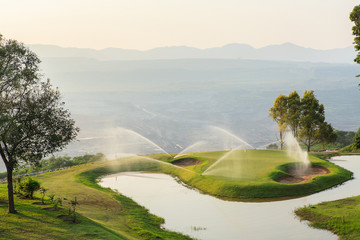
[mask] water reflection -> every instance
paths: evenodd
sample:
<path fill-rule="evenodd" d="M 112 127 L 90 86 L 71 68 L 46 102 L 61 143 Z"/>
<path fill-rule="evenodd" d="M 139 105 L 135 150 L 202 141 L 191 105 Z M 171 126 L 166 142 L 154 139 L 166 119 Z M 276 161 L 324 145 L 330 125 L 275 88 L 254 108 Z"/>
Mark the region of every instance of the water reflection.
<path fill-rule="evenodd" d="M 153 213 L 165 219 L 164 228 L 184 233 L 199 239 L 249 239 L 253 240 L 260 239 L 318 239 L 338 239 L 335 235 L 327 231 L 310 228 L 305 222 L 300 222 L 294 214 L 294 209 L 310 204 L 314 204 L 324 201 L 328 201 L 353 196 L 360 195 L 359 181 L 360 171 L 360 156 L 340 156 L 332 159 L 336 164 L 354 172 L 354 179 L 338 187 L 309 196 L 296 199 L 274 202 L 258 203 L 231 202 L 218 199 L 207 195 L 201 194 L 197 191 L 189 189 L 178 183 L 170 176 L 162 174 L 131 172 L 117 174 L 106 177 L 102 179 L 101 185 L 115 189 L 149 209 Z"/>

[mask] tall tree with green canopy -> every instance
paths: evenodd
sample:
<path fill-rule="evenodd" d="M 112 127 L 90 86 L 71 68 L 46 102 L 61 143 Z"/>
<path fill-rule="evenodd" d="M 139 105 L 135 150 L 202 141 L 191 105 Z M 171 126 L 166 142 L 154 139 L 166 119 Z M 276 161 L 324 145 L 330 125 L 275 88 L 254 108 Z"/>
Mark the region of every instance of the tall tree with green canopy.
<path fill-rule="evenodd" d="M 354 42 L 355 46 L 354 46 L 357 52 L 357 55 L 354 61 L 359 64 L 360 62 L 360 5 L 356 6 L 355 6 L 350 14 L 350 19 L 354 24 L 354 26 L 352 28 L 352 32 L 354 36 Z"/>
<path fill-rule="evenodd" d="M 360 5 L 356 5 L 358 6 L 355 6 L 350 14 L 350 19 L 354 24 L 354 26 L 352 28 L 352 32 L 354 36 L 354 47 L 357 52 L 356 58 L 353 60 L 358 64 L 360 64 Z M 356 76 L 359 77 L 360 75 Z M 360 84 L 359 85 L 360 87 Z"/>
<path fill-rule="evenodd" d="M 287 100 L 288 107 L 287 105 L 288 110 L 287 117 L 287 124 L 288 126 L 291 130 L 294 136 L 296 137 L 298 136 L 298 132 L 300 120 L 301 110 L 301 101 L 300 97 L 296 91 L 293 92 L 288 95 Z"/>
<path fill-rule="evenodd" d="M 337 137 L 337 135 L 333 127 L 328 123 L 324 121 L 324 122 L 320 124 L 317 130 L 316 129 L 315 137 L 322 146 L 324 149 L 327 143 L 328 144 L 336 141 Z"/>
<path fill-rule="evenodd" d="M 280 143 L 280 148 L 283 149 L 284 139 L 284 132 L 286 131 L 287 123 L 287 115 L 288 109 L 287 105 L 288 99 L 287 97 L 283 95 L 279 95 L 276 99 L 274 103 L 273 107 L 270 108 L 270 112 L 269 116 L 271 116 L 274 121 L 277 122 L 279 131 Z"/>
<path fill-rule="evenodd" d="M 42 82 L 38 64 L 39 66 L 40 61 L 36 55 L 22 44 L 14 40 L 6 40 L 0 34 L 0 155 L 4 162 L 7 170 L 8 194 L 8 207 L 10 213 L 15 213 L 15 208 L 13 194 L 13 187 L 12 180 L 14 168 L 24 162 L 32 164 L 36 164 L 44 157 L 50 154 L 63 149 L 68 143 L 75 139 L 79 130 L 76 126 L 68 111 L 61 100 L 59 91 L 52 88 L 49 80 Z"/>
<path fill-rule="evenodd" d="M 306 146 L 308 151 L 310 151 L 311 146 L 319 142 L 316 137 L 319 133 L 319 127 L 325 120 L 325 116 L 324 107 L 316 98 L 314 94 L 313 90 L 309 91 L 305 91 L 303 96 L 301 100 L 302 112 L 300 119 L 300 127 L 299 136 L 301 140 Z"/>

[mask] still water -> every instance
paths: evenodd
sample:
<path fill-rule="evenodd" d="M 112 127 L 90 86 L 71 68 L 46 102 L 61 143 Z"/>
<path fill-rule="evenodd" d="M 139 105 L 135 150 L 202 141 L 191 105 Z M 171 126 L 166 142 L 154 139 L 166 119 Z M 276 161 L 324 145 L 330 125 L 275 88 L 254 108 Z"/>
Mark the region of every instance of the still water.
<path fill-rule="evenodd" d="M 322 240 L 337 239 L 337 236 L 328 231 L 313 229 L 304 222 L 300 222 L 294 214 L 295 209 L 306 205 L 360 195 L 360 156 L 339 156 L 332 158 L 333 162 L 353 172 L 355 179 L 347 182 L 343 185 L 309 196 L 295 199 L 274 202 L 254 203 L 224 201 L 188 188 L 178 183 L 170 176 L 164 174 L 133 172 L 128 172 L 105 176 L 99 185 L 115 189 L 148 209 L 152 213 L 165 219 L 164 228 L 183 233 L 198 239 L 215 240 L 222 239 L 265 240 L 292 239 L 296 240 L 311 239 Z"/>

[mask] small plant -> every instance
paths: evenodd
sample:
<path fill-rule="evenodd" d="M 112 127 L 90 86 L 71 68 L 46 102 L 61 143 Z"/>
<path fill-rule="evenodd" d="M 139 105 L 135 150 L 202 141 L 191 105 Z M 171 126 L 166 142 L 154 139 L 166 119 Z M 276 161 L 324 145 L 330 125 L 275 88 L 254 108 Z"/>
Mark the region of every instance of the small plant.
<path fill-rule="evenodd" d="M 70 202 L 70 206 L 71 205 L 69 209 L 69 215 L 72 215 L 73 219 L 73 223 L 76 223 L 76 206 L 80 203 L 77 201 L 77 197 L 75 197 L 73 201 L 72 199 Z"/>
<path fill-rule="evenodd" d="M 14 193 L 16 194 L 20 194 L 20 186 L 22 177 L 17 177 L 16 178 L 15 177 L 13 181 L 13 185 Z"/>
<path fill-rule="evenodd" d="M 40 191 L 42 198 L 42 204 L 44 204 L 44 200 L 45 194 L 47 190 L 48 189 L 43 188 L 45 187 L 40 187 Z"/>
<path fill-rule="evenodd" d="M 39 190 L 40 186 L 40 183 L 37 181 L 32 179 L 33 178 L 29 178 L 31 177 L 27 178 L 23 181 L 20 184 L 19 188 L 23 193 L 26 198 L 33 198 L 33 193 L 38 190 Z"/>
<path fill-rule="evenodd" d="M 54 208 L 57 209 L 60 207 L 58 206 L 62 206 L 62 199 L 58 197 L 58 198 L 55 199 L 52 204 L 53 204 Z"/>
<path fill-rule="evenodd" d="M 48 197 L 50 201 L 51 205 L 52 204 L 54 203 L 55 195 L 56 194 L 49 194 Z"/>

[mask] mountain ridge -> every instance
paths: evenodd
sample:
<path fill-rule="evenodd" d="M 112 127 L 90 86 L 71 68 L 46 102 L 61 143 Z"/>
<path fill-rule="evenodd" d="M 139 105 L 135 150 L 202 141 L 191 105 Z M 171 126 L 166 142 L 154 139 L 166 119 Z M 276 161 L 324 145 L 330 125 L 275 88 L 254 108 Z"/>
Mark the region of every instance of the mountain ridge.
<path fill-rule="evenodd" d="M 321 50 L 302 47 L 289 42 L 281 44 L 270 45 L 260 48 L 255 48 L 247 44 L 231 43 L 223 46 L 203 49 L 185 46 L 172 46 L 160 47 L 147 50 L 140 50 L 116 48 L 106 48 L 98 50 L 89 48 L 62 47 L 54 45 L 32 44 L 26 45 L 31 49 L 38 54 L 40 58 L 72 58 L 79 57 L 92 58 L 105 61 L 118 60 L 147 60 L 170 59 L 212 59 L 216 58 L 223 59 L 238 59 L 261 60 L 291 61 L 310 62 L 339 63 L 352 63 L 356 53 L 353 47 L 338 48 L 326 50 Z"/>

